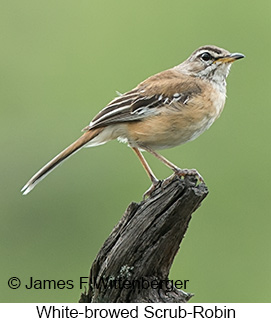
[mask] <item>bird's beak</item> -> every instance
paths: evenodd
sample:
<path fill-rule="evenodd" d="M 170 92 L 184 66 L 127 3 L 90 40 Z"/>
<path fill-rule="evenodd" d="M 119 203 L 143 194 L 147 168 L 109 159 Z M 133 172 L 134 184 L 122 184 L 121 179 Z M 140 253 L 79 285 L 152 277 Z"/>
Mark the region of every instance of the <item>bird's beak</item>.
<path fill-rule="evenodd" d="M 223 57 L 219 57 L 219 58 L 215 60 L 215 62 L 230 63 L 232 63 L 237 60 L 240 59 L 241 59 L 245 57 L 246 56 L 240 53 L 233 53 L 231 54 Z"/>

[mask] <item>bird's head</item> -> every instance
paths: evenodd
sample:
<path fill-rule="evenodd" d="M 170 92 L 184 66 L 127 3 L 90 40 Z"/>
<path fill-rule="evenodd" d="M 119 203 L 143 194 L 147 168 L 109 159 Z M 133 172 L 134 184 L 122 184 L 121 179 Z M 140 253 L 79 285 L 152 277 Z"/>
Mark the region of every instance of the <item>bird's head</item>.
<path fill-rule="evenodd" d="M 229 73 L 230 69 L 232 63 L 237 60 L 246 57 L 242 54 L 238 53 L 231 53 L 224 49 L 214 46 L 203 46 L 193 52 L 189 58 L 179 65 L 174 68 L 178 70 L 182 73 L 197 77 L 218 83 L 225 83 L 225 80 Z"/>

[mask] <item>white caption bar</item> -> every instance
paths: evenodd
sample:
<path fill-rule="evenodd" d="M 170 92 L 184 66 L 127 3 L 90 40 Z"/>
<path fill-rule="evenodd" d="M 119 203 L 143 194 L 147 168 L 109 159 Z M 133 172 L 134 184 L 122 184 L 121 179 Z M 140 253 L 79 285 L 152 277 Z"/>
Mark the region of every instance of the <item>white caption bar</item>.
<path fill-rule="evenodd" d="M 264 304 L 260 303 L 211 303 L 165 304 L 114 304 L 102 303 L 90 304 L 68 303 L 63 304 L 59 303 L 52 304 L 48 303 L 29 303 L 17 303 L 13 304 L 9 303 L 2 303 L 0 306 L 0 322 L 18 322 L 26 320 L 30 322 L 49 321 L 61 319 L 62 322 L 68 320 L 71 322 L 90 320 L 97 322 L 103 322 L 108 319 L 115 320 L 124 320 L 127 322 L 139 320 L 157 320 L 161 321 L 170 320 L 177 321 L 181 319 L 185 322 L 193 322 L 196 320 L 200 320 L 216 322 L 224 321 L 231 322 L 242 322 L 255 321 L 263 323 L 267 322 L 271 323 L 271 305 L 267 303 Z"/>

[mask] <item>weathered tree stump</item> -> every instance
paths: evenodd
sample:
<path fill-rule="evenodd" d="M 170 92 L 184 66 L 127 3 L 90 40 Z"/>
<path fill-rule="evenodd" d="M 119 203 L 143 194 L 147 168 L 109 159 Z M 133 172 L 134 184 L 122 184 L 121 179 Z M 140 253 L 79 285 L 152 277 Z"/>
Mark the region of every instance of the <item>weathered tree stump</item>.
<path fill-rule="evenodd" d="M 192 176 L 188 176 L 183 179 L 173 176 L 165 181 L 155 190 L 149 198 L 138 203 L 131 202 L 123 216 L 103 245 L 91 267 L 89 279 L 88 291 L 81 294 L 80 302 L 165 302 L 186 302 L 194 295 L 167 285 L 169 272 L 178 249 L 187 229 L 192 214 L 199 206 L 208 193 L 207 187 L 203 184 L 197 185 L 197 179 Z"/>

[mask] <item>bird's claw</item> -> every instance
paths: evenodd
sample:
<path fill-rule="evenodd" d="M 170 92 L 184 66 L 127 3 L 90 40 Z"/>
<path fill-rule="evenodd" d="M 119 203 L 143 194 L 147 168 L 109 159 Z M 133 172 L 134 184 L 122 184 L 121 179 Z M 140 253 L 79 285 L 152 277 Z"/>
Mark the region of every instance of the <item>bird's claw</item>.
<path fill-rule="evenodd" d="M 199 172 L 195 169 L 177 169 L 179 170 L 175 171 L 175 174 L 182 177 L 189 176 L 196 176 L 201 183 L 205 183 L 203 178 Z"/>
<path fill-rule="evenodd" d="M 181 177 L 192 176 L 198 177 L 197 178 L 200 182 L 204 184 L 205 183 L 203 178 L 200 174 L 196 169 L 177 169 L 171 176 L 166 179 L 162 181 L 156 180 L 158 181 L 154 181 L 149 189 L 144 193 L 143 197 L 144 201 L 146 198 L 151 196 L 151 195 L 156 189 L 162 185 L 162 187 L 164 187 L 169 183 L 170 183 L 173 177 L 177 175 L 177 176 Z"/>

